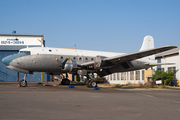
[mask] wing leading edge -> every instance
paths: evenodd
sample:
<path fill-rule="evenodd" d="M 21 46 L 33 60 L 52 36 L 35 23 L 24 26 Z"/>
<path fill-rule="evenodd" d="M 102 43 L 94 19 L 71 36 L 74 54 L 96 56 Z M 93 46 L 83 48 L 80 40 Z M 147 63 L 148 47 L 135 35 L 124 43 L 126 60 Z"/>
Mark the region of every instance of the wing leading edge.
<path fill-rule="evenodd" d="M 149 56 L 155 54 L 166 51 L 171 49 L 178 48 L 175 46 L 162 46 L 164 47 L 152 48 L 154 49 L 145 50 L 133 53 L 121 55 L 118 56 L 110 57 L 102 59 L 102 62 L 100 63 L 110 63 L 107 65 L 116 65 L 116 64 L 130 61 L 138 59 Z M 94 61 L 90 61 L 92 62 L 87 62 L 80 65 L 83 66 L 87 67 L 92 66 L 90 67 L 94 66 Z"/>

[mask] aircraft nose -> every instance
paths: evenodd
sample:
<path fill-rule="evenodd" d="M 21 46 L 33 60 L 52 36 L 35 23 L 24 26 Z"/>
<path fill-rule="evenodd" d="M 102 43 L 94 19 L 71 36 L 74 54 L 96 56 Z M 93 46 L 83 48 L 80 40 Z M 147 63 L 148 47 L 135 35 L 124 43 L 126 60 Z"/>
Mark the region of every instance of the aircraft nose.
<path fill-rule="evenodd" d="M 13 60 L 9 58 L 11 57 L 7 56 L 6 58 L 5 56 L 2 60 L 2 63 L 6 64 L 4 65 L 9 65 L 9 63 Z"/>
<path fill-rule="evenodd" d="M 17 54 L 14 54 L 7 56 L 2 59 L 2 61 L 5 65 L 9 65 L 10 63 L 11 62 L 15 59 L 21 56 L 22 55 Z"/>

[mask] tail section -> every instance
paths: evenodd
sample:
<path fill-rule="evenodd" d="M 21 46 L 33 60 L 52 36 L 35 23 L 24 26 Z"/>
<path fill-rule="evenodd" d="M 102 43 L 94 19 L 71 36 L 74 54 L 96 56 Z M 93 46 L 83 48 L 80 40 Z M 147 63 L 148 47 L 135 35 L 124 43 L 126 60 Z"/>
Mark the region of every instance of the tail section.
<path fill-rule="evenodd" d="M 146 50 L 154 48 L 154 41 L 153 37 L 148 35 L 149 36 L 145 36 L 143 42 L 141 49 L 138 51 Z"/>
<path fill-rule="evenodd" d="M 148 50 L 149 49 L 153 49 L 154 47 L 154 40 L 152 36 L 148 35 L 149 36 L 145 36 L 143 42 L 143 43 L 140 50 L 138 51 Z M 151 56 L 144 57 L 147 59 L 151 60 L 155 60 L 155 55 L 151 55 Z"/>

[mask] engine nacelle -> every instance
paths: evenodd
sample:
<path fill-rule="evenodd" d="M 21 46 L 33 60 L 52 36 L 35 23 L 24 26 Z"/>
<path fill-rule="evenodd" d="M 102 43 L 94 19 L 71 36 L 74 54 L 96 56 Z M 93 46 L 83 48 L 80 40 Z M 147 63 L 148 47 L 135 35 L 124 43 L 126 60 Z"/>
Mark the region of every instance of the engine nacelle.
<path fill-rule="evenodd" d="M 102 61 L 100 56 L 96 56 L 94 59 L 94 68 L 97 69 L 101 67 Z"/>
<path fill-rule="evenodd" d="M 71 71 L 72 71 L 74 67 L 74 63 L 70 60 L 69 60 L 65 63 L 63 71 L 71 73 Z"/>

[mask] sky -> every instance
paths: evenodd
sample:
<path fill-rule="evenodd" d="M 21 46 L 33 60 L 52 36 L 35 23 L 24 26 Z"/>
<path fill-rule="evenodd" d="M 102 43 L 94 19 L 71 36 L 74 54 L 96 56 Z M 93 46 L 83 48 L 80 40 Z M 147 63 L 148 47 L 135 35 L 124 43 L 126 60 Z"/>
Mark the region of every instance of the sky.
<path fill-rule="evenodd" d="M 137 52 L 141 47 L 143 39 L 146 35 L 151 35 L 154 39 L 155 47 L 159 47 L 169 45 L 180 46 L 180 0 L 0 0 L 0 33 L 11 33 L 15 29 L 17 34 L 38 34 L 43 35 L 46 42 L 46 47 L 77 47 L 77 49 L 91 50 L 100 51 L 119 52 L 126 53 Z"/>

